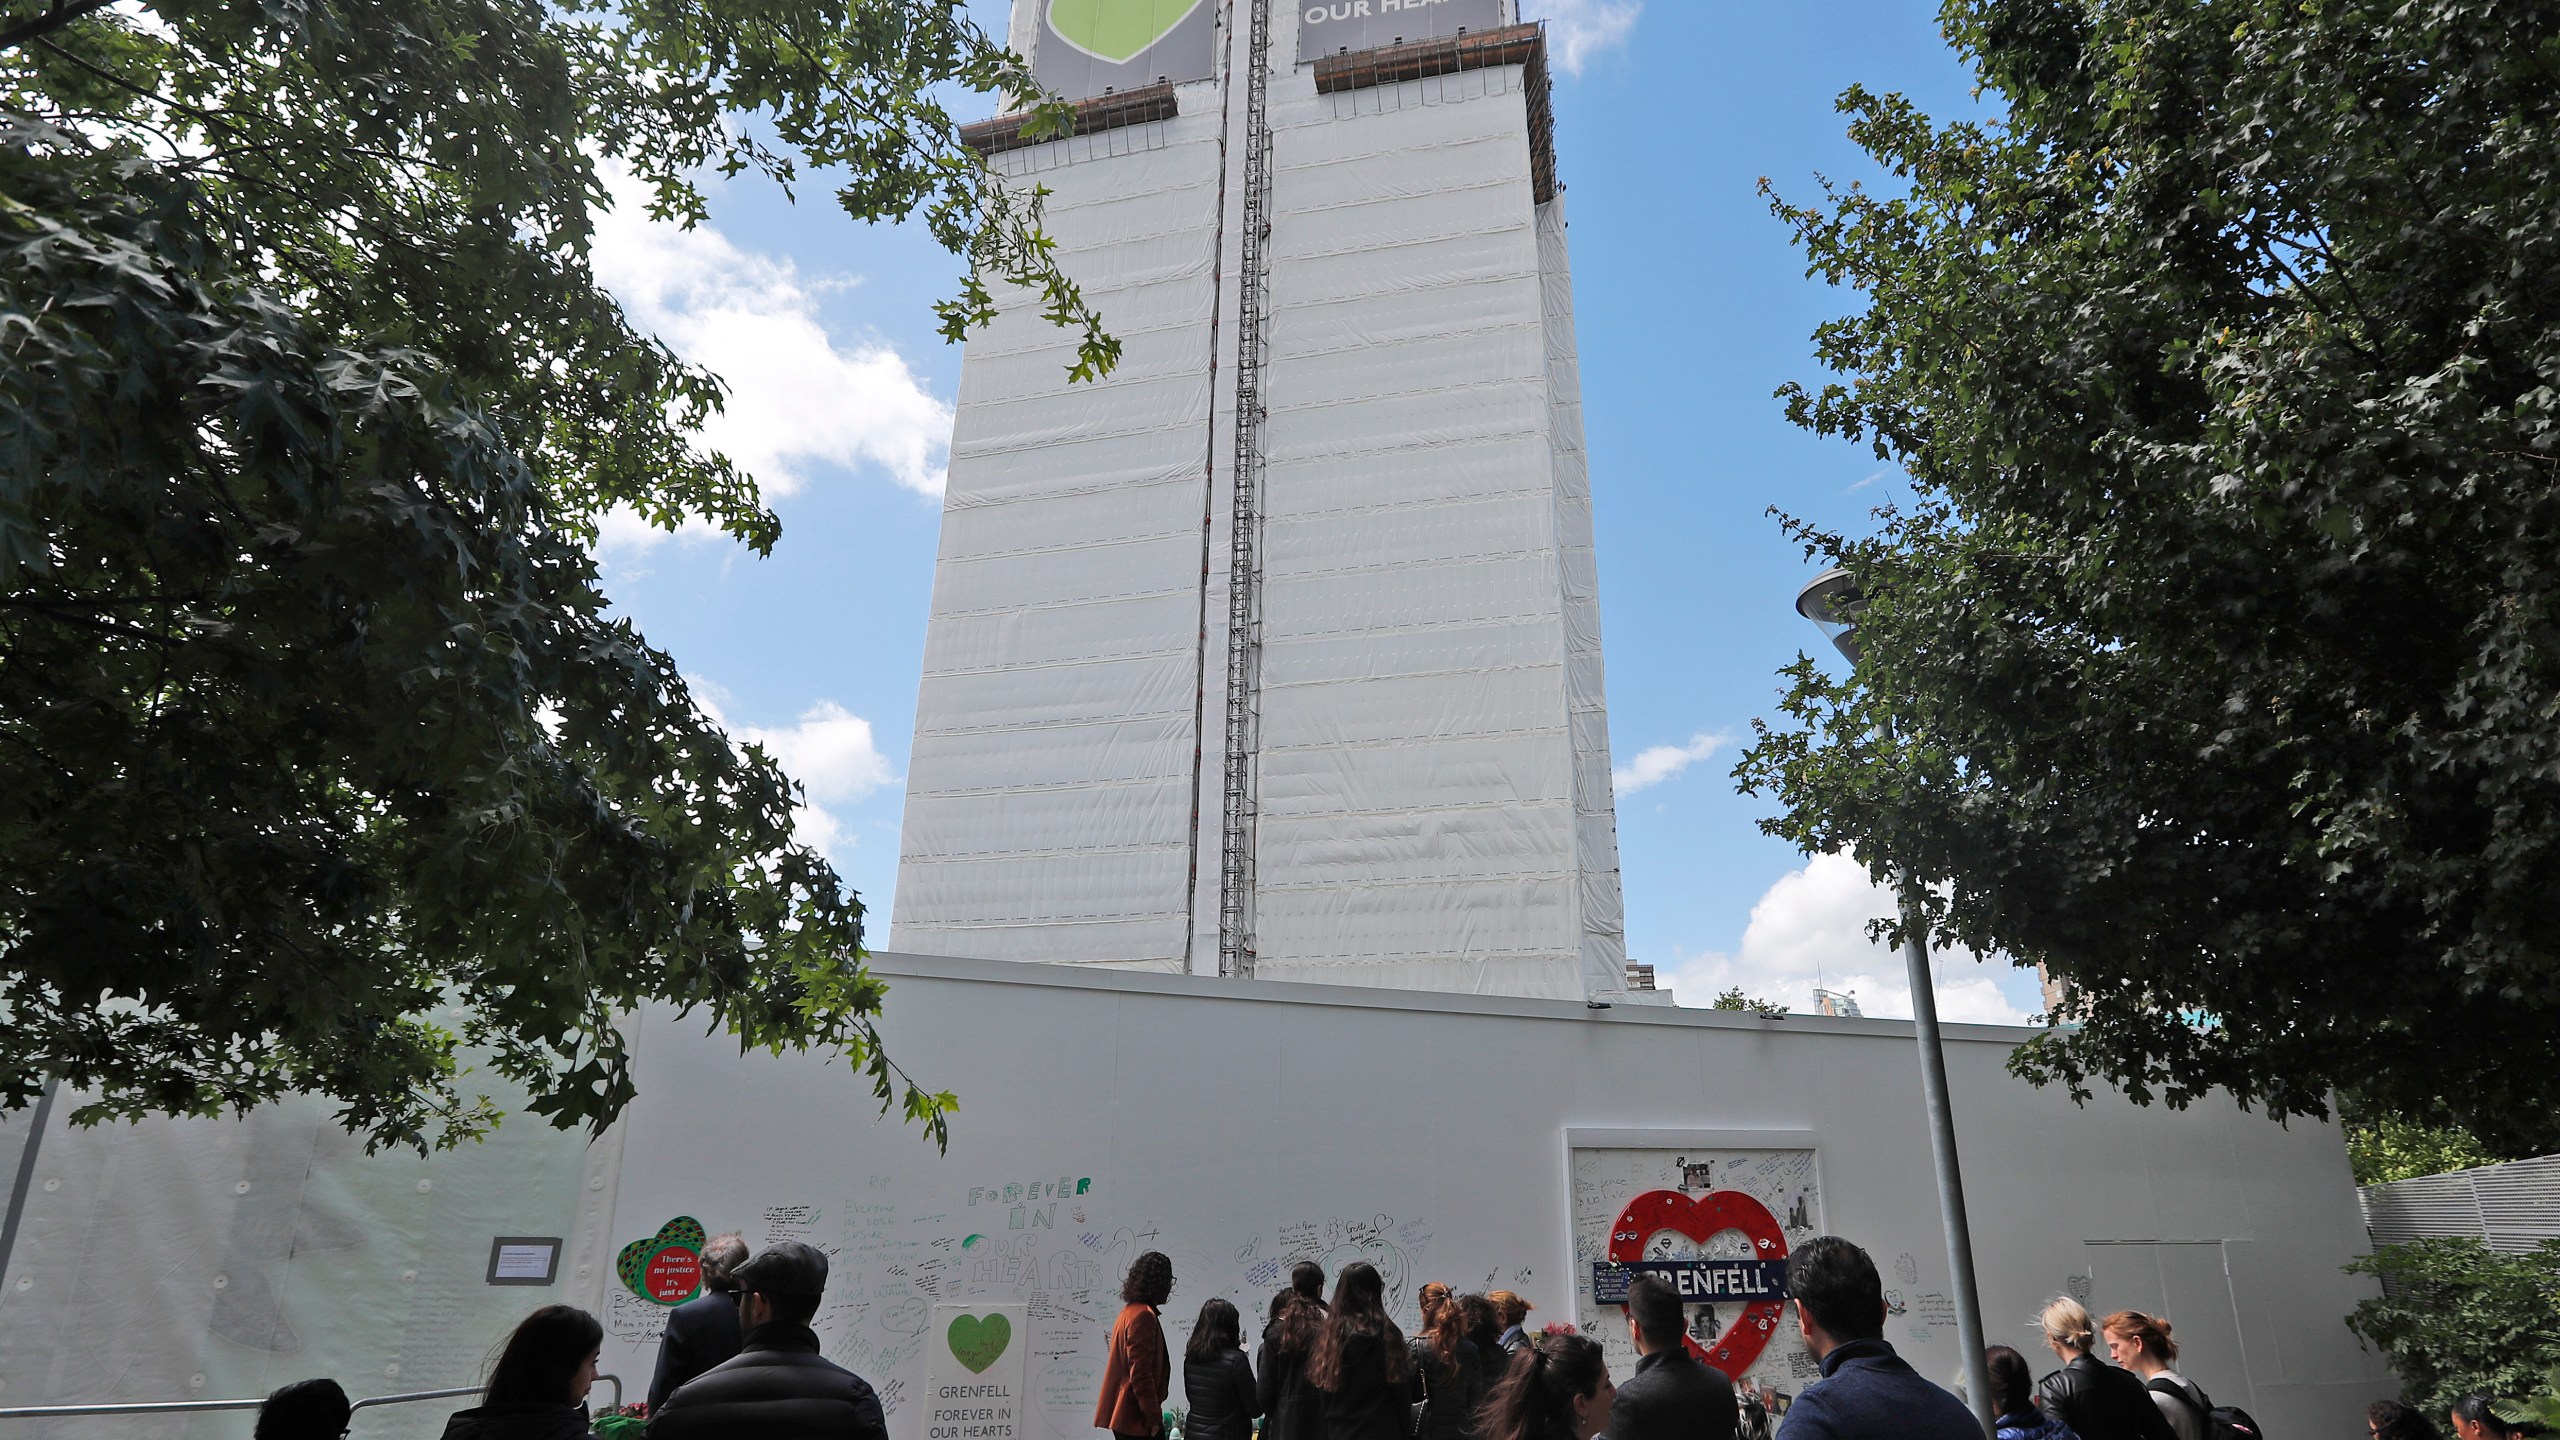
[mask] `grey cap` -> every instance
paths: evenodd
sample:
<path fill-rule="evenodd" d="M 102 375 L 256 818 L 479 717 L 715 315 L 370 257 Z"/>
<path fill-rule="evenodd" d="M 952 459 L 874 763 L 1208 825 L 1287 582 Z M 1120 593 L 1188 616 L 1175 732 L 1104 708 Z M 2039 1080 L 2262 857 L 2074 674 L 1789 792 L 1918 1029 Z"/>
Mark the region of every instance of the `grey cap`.
<path fill-rule="evenodd" d="M 792 1296 L 817 1296 L 823 1294 L 828 1274 L 828 1260 L 822 1252 L 806 1244 L 794 1241 L 779 1241 L 765 1247 L 733 1272 L 734 1281 L 742 1292 Z"/>

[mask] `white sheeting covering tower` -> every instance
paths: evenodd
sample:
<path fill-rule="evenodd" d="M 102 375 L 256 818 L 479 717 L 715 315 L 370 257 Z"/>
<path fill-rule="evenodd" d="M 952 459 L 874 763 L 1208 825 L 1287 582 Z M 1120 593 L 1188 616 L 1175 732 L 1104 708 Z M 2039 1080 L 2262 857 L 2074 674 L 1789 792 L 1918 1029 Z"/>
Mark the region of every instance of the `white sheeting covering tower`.
<path fill-rule="evenodd" d="M 1098 386 L 1065 383 L 1073 342 L 1017 294 L 965 356 L 911 768 L 891 945 L 916 952 L 1552 997 L 1619 991 L 1625 964 L 1592 539 L 1563 213 L 1548 146 L 1543 36 L 1510 28 L 1299 62 L 1292 9 L 1269 16 L 1265 107 L 1249 106 L 1254 0 L 1228 0 L 1217 78 L 1087 102 L 1091 122 L 1070 139 L 990 150 L 1006 175 L 1046 186 L 1061 257 L 1127 347 L 1121 368 Z M 1258 406 L 1237 434 L 1238 334 L 1259 338 Z M 1228 786 L 1231 649 L 1249 676 L 1235 710 L 1245 770 Z M 1220 947 L 1221 900 L 1241 899 L 1242 942 Z M 1036 32 L 1044 0 L 1016 0 L 1015 48 Z M 1229 807 L 1241 802 L 1245 853 L 1221 853 Z M 1229 623 L 1234 584 L 1248 586 L 1241 649 Z M 1240 233 L 1252 213 L 1268 216 L 1258 261 Z M 1254 527 L 1238 575 L 1236 515 Z M 1245 164 L 1255 142 L 1269 145 L 1261 176 Z M 1510 0 L 1473 0 L 1501 23 Z"/>

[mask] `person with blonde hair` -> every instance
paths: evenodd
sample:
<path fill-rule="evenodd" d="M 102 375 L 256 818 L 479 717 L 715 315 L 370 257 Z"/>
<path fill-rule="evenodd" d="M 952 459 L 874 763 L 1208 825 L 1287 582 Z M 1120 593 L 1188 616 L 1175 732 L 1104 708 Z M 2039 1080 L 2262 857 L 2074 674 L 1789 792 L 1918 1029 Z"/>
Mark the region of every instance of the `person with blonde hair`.
<path fill-rule="evenodd" d="M 2097 1341 L 2096 1324 L 2081 1302 L 2066 1295 L 2056 1297 L 2044 1306 L 2037 1321 L 2048 1348 L 2064 1362 L 2061 1368 L 2044 1378 L 2037 1389 L 2043 1405 L 2084 1440 L 2180 1440 L 2136 1374 L 2101 1361 L 2092 1353 Z"/>
<path fill-rule="evenodd" d="M 1525 1331 L 1524 1324 L 1526 1317 L 1535 1307 L 1521 1296 L 1508 1290 L 1494 1290 L 1485 1297 L 1492 1306 L 1501 1330 L 1496 1342 L 1506 1358 L 1534 1344 Z"/>
<path fill-rule="evenodd" d="M 2122 1310 L 2107 1316 L 2100 1326 L 2109 1356 L 2117 1365 L 2140 1377 L 2179 1440 L 2207 1440 L 2211 1404 L 2201 1389 L 2171 1368 L 2180 1350 L 2171 1336 L 2169 1321 L 2134 1310 Z"/>

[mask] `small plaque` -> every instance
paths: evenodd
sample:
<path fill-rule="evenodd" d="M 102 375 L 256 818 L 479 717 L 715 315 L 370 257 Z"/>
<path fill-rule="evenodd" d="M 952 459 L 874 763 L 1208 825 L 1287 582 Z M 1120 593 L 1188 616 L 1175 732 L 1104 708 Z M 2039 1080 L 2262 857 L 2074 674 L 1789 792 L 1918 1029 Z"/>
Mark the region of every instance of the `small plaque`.
<path fill-rule="evenodd" d="M 486 1282 L 492 1285 L 552 1285 L 556 1279 L 562 1240 L 557 1237 L 498 1237 L 493 1239 Z"/>

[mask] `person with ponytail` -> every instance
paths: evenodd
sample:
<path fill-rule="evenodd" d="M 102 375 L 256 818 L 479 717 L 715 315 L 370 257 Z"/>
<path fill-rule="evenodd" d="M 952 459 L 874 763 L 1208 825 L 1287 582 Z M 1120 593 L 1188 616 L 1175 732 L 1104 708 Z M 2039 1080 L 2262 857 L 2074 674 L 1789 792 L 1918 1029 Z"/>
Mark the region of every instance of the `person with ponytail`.
<path fill-rule="evenodd" d="M 1483 1404 L 1477 1422 L 1478 1440 L 1594 1440 L 1605 1428 L 1615 1394 L 1600 1343 L 1579 1334 L 1559 1334 L 1520 1353 Z"/>
<path fill-rule="evenodd" d="M 2171 1368 L 2179 1353 L 2167 1320 L 2129 1309 L 2106 1316 L 2100 1327 L 2111 1360 L 2141 1379 L 2178 1440 L 2208 1440 L 2212 1403 L 2201 1389 Z"/>
<path fill-rule="evenodd" d="M 1384 1282 L 1374 1265 L 1355 1261 L 1340 1272 L 1332 1302 L 1308 1362 L 1308 1378 L 1321 1395 L 1327 1440 L 1409 1440 L 1414 1379 L 1406 1338 L 1384 1310 Z"/>
<path fill-rule="evenodd" d="M 2048 1301 L 2037 1320 L 2049 1349 L 2065 1364 L 2039 1384 L 2041 1402 L 2084 1440 L 2180 1440 L 2140 1379 L 2129 1371 L 2112 1366 L 2094 1357 L 2097 1326 L 2080 1301 L 2064 1294 Z"/>
<path fill-rule="evenodd" d="M 2011 1346 L 1995 1345 L 1986 1348 L 1986 1371 L 1994 1406 L 1994 1440 L 2078 1440 L 2067 1425 L 2037 1405 L 2033 1372 L 2023 1355 Z"/>
<path fill-rule="evenodd" d="M 1420 1291 L 1423 1333 L 1410 1344 L 1411 1359 L 1421 1390 L 1422 1416 L 1415 1430 L 1416 1440 L 1473 1440 L 1475 1415 L 1486 1389 L 1482 1356 L 1468 1335 L 1465 1314 L 1448 1285 L 1433 1281 Z"/>

